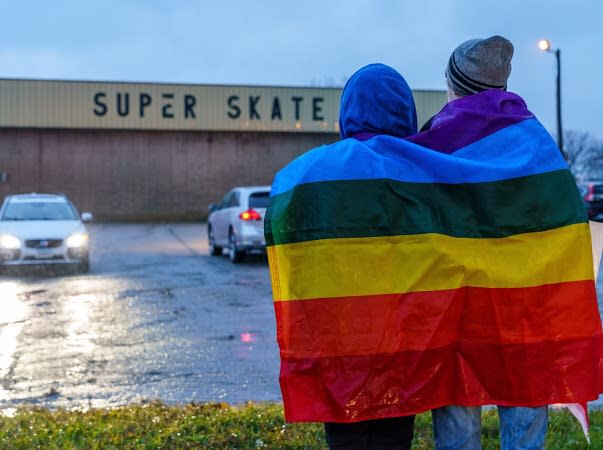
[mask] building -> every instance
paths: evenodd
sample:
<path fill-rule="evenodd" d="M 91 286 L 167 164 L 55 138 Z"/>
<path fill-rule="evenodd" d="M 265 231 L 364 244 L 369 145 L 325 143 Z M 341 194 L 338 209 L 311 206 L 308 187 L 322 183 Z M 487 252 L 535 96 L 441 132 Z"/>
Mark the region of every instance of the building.
<path fill-rule="evenodd" d="M 339 88 L 283 87 L 55 81 L 0 79 L 0 195 L 27 192 L 61 192 L 67 194 L 81 211 L 90 211 L 100 220 L 126 221 L 139 220 L 204 220 L 207 216 L 209 203 L 218 202 L 228 189 L 237 185 L 270 184 L 275 172 L 304 151 L 338 139 Z M 445 102 L 445 91 L 414 91 L 420 124 L 440 109 Z"/>

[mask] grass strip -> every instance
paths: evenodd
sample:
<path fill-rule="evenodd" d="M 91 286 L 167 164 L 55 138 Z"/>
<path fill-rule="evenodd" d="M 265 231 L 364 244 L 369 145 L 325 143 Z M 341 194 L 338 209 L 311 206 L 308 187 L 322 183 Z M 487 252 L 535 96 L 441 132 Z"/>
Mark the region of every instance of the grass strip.
<path fill-rule="evenodd" d="M 285 424 L 283 415 L 282 405 L 250 403 L 238 407 L 225 404 L 192 404 L 172 406 L 157 402 L 145 404 L 109 409 L 93 409 L 86 411 L 47 410 L 42 408 L 30 407 L 19 408 L 12 417 L 0 417 L 0 449 L 234 449 L 326 449 L 322 424 Z M 551 410 L 546 449 L 587 449 L 587 443 L 575 419 L 565 410 Z M 495 410 L 490 409 L 483 412 L 482 423 L 482 443 L 484 449 L 500 449 L 498 433 L 498 417 Z M 432 449 L 431 413 L 425 413 L 417 416 L 413 449 Z M 592 449 L 603 449 L 603 411 L 590 411 Z"/>

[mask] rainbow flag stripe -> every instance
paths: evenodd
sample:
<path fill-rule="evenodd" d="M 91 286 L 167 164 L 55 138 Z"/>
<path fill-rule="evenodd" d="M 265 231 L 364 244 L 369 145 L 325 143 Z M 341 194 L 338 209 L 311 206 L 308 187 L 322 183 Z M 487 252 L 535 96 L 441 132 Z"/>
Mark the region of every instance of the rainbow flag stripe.
<path fill-rule="evenodd" d="M 603 389 L 600 321 L 596 298 L 588 222 L 575 182 L 558 150 L 538 121 L 525 109 L 512 120 L 469 119 L 474 135 L 442 140 L 442 128 L 405 140 L 379 135 L 364 141 L 349 139 L 310 151 L 281 170 L 274 180 L 265 226 L 281 360 L 281 385 L 287 421 L 349 422 L 412 414 L 448 404 L 473 405 L 491 404 L 533 406 L 554 403 L 572 403 L 595 399 Z"/>

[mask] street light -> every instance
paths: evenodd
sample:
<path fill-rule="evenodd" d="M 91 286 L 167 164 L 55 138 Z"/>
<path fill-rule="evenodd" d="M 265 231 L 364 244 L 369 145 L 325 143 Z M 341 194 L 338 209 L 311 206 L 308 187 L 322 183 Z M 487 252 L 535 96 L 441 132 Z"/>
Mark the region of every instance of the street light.
<path fill-rule="evenodd" d="M 549 51 L 551 47 L 549 41 L 545 39 L 539 41 L 538 45 L 541 51 Z"/>
<path fill-rule="evenodd" d="M 563 149 L 563 133 L 562 129 L 561 106 L 561 74 L 560 53 L 560 49 L 552 49 L 549 41 L 545 39 L 538 41 L 538 47 L 543 51 L 555 54 L 556 58 L 557 66 L 556 91 L 557 132 L 557 143 L 563 155 L 564 152 Z"/>

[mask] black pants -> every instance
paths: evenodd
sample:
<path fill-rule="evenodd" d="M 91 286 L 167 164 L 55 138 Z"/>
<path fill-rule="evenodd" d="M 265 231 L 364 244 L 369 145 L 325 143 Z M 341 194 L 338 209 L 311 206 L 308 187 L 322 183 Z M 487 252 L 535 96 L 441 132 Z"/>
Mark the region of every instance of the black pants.
<path fill-rule="evenodd" d="M 413 428 L 415 416 L 407 416 L 403 417 L 373 420 L 354 423 L 324 423 L 326 439 L 330 450 L 405 450 L 410 449 L 413 436 Z"/>

